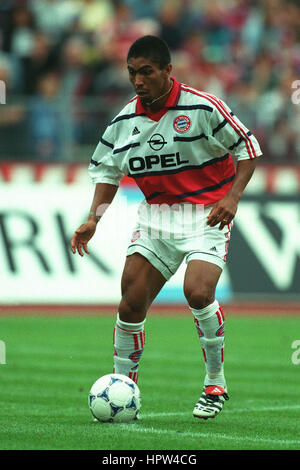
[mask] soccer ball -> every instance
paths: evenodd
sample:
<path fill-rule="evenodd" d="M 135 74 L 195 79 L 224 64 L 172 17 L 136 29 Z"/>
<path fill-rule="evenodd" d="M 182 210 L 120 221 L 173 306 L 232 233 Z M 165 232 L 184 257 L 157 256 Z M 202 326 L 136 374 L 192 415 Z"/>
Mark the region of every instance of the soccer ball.
<path fill-rule="evenodd" d="M 141 396 L 140 391 L 135 382 L 125 375 L 117 374 L 108 374 L 98 379 L 92 386 L 88 398 L 88 402 L 91 413 L 99 422 L 114 422 L 125 423 L 136 419 L 141 406 Z"/>

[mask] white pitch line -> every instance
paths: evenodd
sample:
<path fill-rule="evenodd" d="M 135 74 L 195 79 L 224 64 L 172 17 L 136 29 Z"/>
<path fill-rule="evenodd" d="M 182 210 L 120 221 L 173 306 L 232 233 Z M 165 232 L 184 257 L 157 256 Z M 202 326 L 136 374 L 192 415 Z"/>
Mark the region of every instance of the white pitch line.
<path fill-rule="evenodd" d="M 182 437 L 203 438 L 215 438 L 225 439 L 233 441 L 249 441 L 259 443 L 269 443 L 279 445 L 283 445 L 300 444 L 300 440 L 287 440 L 273 439 L 261 437 L 257 437 L 245 436 L 241 437 L 218 433 L 206 433 L 198 432 L 200 433 L 188 432 L 178 432 L 174 430 L 162 430 L 154 429 L 153 427 L 149 428 L 145 428 L 139 427 L 133 429 L 130 425 L 119 424 L 128 431 L 145 433 L 160 434 L 170 435 L 170 434 Z"/>
<path fill-rule="evenodd" d="M 174 430 L 160 430 L 152 427 L 148 428 L 139 426 L 133 428 L 129 425 L 124 424 L 120 426 L 124 426 L 128 431 L 136 432 L 158 434 L 172 434 L 178 437 L 207 438 L 214 438 L 226 439 L 232 441 L 248 441 L 258 443 L 269 443 L 277 445 L 285 445 L 298 444 L 300 447 L 300 439 L 296 440 L 286 440 L 267 438 L 268 437 L 235 436 L 219 433 L 187 432 L 184 431 L 179 433 Z M 241 413 L 267 411 L 275 411 L 296 409 L 300 409 L 300 405 L 287 405 L 283 406 L 274 406 L 255 408 L 246 408 L 223 410 L 222 413 Z M 141 419 L 145 418 L 178 416 L 193 415 L 188 412 L 166 412 L 164 413 L 149 413 L 141 414 Z"/>
<path fill-rule="evenodd" d="M 270 406 L 255 408 L 226 409 L 222 410 L 222 414 L 225 413 L 246 413 L 250 412 L 273 411 L 282 411 L 287 410 L 300 409 L 300 405 L 287 405 L 283 406 Z M 155 413 L 144 413 L 146 414 L 141 413 L 141 418 L 152 418 L 159 417 L 178 416 L 191 415 L 191 412 L 184 411 L 182 412 L 169 412 L 159 413 L 161 412 Z"/>

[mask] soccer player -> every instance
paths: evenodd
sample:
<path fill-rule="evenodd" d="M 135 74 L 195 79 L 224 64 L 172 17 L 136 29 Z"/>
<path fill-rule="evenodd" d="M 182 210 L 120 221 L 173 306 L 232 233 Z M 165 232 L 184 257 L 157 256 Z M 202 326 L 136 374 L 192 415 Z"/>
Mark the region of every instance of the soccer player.
<path fill-rule="evenodd" d="M 186 263 L 184 293 L 193 316 L 203 352 L 206 370 L 203 391 L 193 411 L 194 416 L 200 418 L 214 418 L 221 410 L 228 397 L 224 369 L 224 313 L 215 296 L 216 287 L 226 260 L 231 231 L 239 200 L 254 171 L 258 156 L 262 154 L 257 140 L 221 99 L 177 81 L 171 74 L 172 68 L 169 48 L 163 40 L 154 36 L 144 36 L 135 41 L 130 47 L 127 58 L 128 73 L 136 95 L 108 125 L 91 159 L 89 171 L 95 190 L 88 219 L 75 231 L 71 243 L 73 253 L 90 254 L 87 245 L 93 235 L 104 211 L 112 201 L 124 174 L 134 178 L 145 197 L 139 208 L 139 220 L 129 244 L 121 282 L 122 297 L 119 305 L 114 332 L 114 372 L 126 375 L 137 381 L 139 362 L 143 352 L 145 339 L 144 325 L 148 309 L 164 285 L 172 277 L 184 259 Z"/>

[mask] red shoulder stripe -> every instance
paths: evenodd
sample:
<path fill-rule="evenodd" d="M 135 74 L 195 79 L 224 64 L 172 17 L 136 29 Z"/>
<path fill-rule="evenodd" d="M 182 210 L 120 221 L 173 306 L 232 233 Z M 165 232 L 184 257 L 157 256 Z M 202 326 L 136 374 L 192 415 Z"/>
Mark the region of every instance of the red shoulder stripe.
<path fill-rule="evenodd" d="M 211 103 L 215 105 L 218 110 L 229 123 L 239 136 L 243 138 L 245 142 L 249 157 L 252 159 L 256 157 L 256 153 L 251 140 L 247 134 L 239 125 L 228 112 L 225 108 L 223 104 L 215 97 L 204 92 L 200 92 L 185 85 L 183 85 L 182 88 L 184 90 L 206 99 Z M 250 147 L 248 146 L 250 142 Z M 250 149 L 251 146 L 251 151 Z"/>

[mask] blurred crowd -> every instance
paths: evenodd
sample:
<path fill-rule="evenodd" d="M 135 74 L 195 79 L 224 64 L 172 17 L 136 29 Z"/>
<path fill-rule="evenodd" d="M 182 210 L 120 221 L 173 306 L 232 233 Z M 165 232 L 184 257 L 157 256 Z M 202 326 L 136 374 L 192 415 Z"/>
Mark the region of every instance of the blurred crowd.
<path fill-rule="evenodd" d="M 179 80 L 197 88 L 214 94 L 225 100 L 236 114 L 256 135 L 263 149 L 266 163 L 300 163 L 300 91 L 300 47 L 300 8 L 298 0 L 54 0 L 0 0 L 0 79 L 6 88 L 6 104 L 0 104 L 0 159 L 26 159 L 42 161 L 79 160 L 88 161 L 100 135 L 111 118 L 133 95 L 127 72 L 125 60 L 129 46 L 138 37 L 147 34 L 157 35 L 165 39 L 171 49 L 174 75 Z"/>

